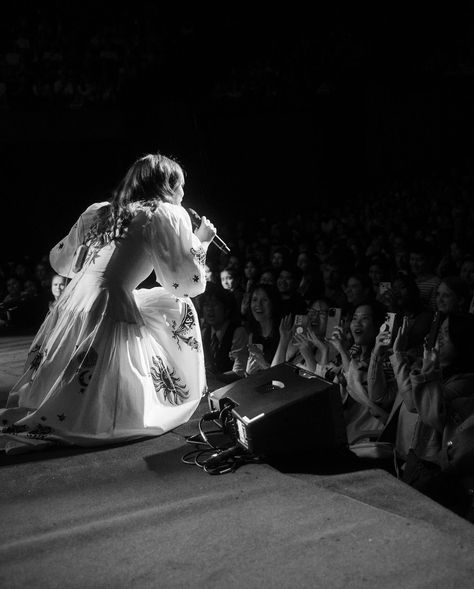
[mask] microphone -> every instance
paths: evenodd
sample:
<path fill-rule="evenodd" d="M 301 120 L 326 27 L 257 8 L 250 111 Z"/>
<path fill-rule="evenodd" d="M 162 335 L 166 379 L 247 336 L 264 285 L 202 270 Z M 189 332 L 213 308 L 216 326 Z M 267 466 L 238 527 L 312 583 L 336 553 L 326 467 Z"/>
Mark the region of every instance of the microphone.
<path fill-rule="evenodd" d="M 222 239 L 216 234 L 212 242 L 215 246 L 219 248 L 223 253 L 228 254 L 230 253 L 230 249 Z M 196 211 L 191 208 L 186 209 L 190 216 L 193 227 L 196 228 L 200 226 L 201 221 L 201 217 Z"/>

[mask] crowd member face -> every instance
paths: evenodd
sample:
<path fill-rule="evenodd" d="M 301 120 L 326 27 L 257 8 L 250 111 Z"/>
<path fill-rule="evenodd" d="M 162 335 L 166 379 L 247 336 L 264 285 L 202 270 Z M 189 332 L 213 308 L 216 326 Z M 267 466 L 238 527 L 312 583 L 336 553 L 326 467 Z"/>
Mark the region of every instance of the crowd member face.
<path fill-rule="evenodd" d="M 235 279 L 233 275 L 227 270 L 223 270 L 220 274 L 222 287 L 227 290 L 233 290 L 235 283 Z"/>
<path fill-rule="evenodd" d="M 38 290 L 37 286 L 35 282 L 31 280 L 26 280 L 24 283 L 23 288 L 23 292 L 26 296 L 30 297 L 34 297 L 38 294 Z"/>
<path fill-rule="evenodd" d="M 465 282 L 466 282 L 471 289 L 474 287 L 474 261 L 469 261 L 464 262 L 461 267 L 460 274 L 460 278 Z"/>
<path fill-rule="evenodd" d="M 275 280 L 274 276 L 272 272 L 266 271 L 267 272 L 263 272 L 260 278 L 260 283 L 263 284 L 274 286 L 275 284 Z"/>
<path fill-rule="evenodd" d="M 323 277 L 323 281 L 326 287 L 335 288 L 340 285 L 340 271 L 338 267 L 332 264 L 324 264 L 322 269 Z"/>
<path fill-rule="evenodd" d="M 203 304 L 203 317 L 205 322 L 212 327 L 217 330 L 221 329 L 224 325 L 227 319 L 227 311 L 225 307 L 222 302 L 212 295 L 211 297 L 206 298 Z"/>
<path fill-rule="evenodd" d="M 381 267 L 377 264 L 372 264 L 369 269 L 369 276 L 374 286 L 378 286 L 381 280 L 382 280 L 383 274 Z"/>
<path fill-rule="evenodd" d="M 409 263 L 411 271 L 415 277 L 423 276 L 428 273 L 428 265 L 426 257 L 422 254 L 418 253 L 410 253 L 409 259 Z"/>
<path fill-rule="evenodd" d="M 329 307 L 326 301 L 322 301 L 316 300 L 308 310 L 309 320 L 311 327 L 318 337 L 324 337 L 325 335 L 328 315 L 328 311 Z"/>
<path fill-rule="evenodd" d="M 277 251 L 272 254 L 271 261 L 271 265 L 275 268 L 280 268 L 283 264 L 284 261 L 282 253 L 278 251 Z"/>
<path fill-rule="evenodd" d="M 13 277 L 7 280 L 7 291 L 10 296 L 15 297 L 20 296 L 21 292 L 21 284 L 19 280 Z"/>
<path fill-rule="evenodd" d="M 51 284 L 51 291 L 55 299 L 58 299 L 61 295 L 66 285 L 66 279 L 63 277 L 57 275 L 53 277 Z"/>
<path fill-rule="evenodd" d="M 345 292 L 347 298 L 348 304 L 356 304 L 364 299 L 367 294 L 366 289 L 358 279 L 354 277 L 350 277 L 347 282 Z"/>
<path fill-rule="evenodd" d="M 441 367 L 446 367 L 453 363 L 457 356 L 457 352 L 450 338 L 449 333 L 449 317 L 442 322 L 440 328 L 437 339 L 436 345 L 438 349 L 439 357 L 439 362 Z"/>
<path fill-rule="evenodd" d="M 37 279 L 41 282 L 48 278 L 48 272 L 46 267 L 44 264 L 40 263 L 36 265 L 35 270 L 35 275 Z"/>
<path fill-rule="evenodd" d="M 297 267 L 304 273 L 306 273 L 309 268 L 310 264 L 309 258 L 307 253 L 306 252 L 302 252 L 298 255 L 297 262 Z"/>
<path fill-rule="evenodd" d="M 229 266 L 236 269 L 236 270 L 240 269 L 241 265 L 240 259 L 236 256 L 231 255 L 229 258 L 228 262 L 228 266 Z"/>
<path fill-rule="evenodd" d="M 395 280 L 392 285 L 392 291 L 395 303 L 398 307 L 403 308 L 409 301 L 409 293 L 408 289 L 404 283 L 400 280 Z"/>
<path fill-rule="evenodd" d="M 263 289 L 257 289 L 253 292 L 250 305 L 253 316 L 256 321 L 260 322 L 272 319 L 272 304 L 266 293 Z"/>
<path fill-rule="evenodd" d="M 213 280 L 213 274 L 211 269 L 207 264 L 204 266 L 205 280 L 208 282 L 212 282 Z"/>
<path fill-rule="evenodd" d="M 444 313 L 450 313 L 454 312 L 459 311 L 462 302 L 459 298 L 454 291 L 452 291 L 443 281 L 438 287 L 437 291 L 436 300 L 437 309 Z"/>
<path fill-rule="evenodd" d="M 293 292 L 295 284 L 293 274 L 286 270 L 280 271 L 277 281 L 277 288 L 281 294 L 290 294 Z"/>
<path fill-rule="evenodd" d="M 15 268 L 15 274 L 20 280 L 24 279 L 27 275 L 28 274 L 28 270 L 26 266 L 22 263 L 18 263 Z"/>
<path fill-rule="evenodd" d="M 373 319 L 372 310 L 369 305 L 361 305 L 356 308 L 350 324 L 350 329 L 355 345 L 368 346 L 374 343 L 376 335 L 376 331 Z"/>
<path fill-rule="evenodd" d="M 256 279 L 258 273 L 258 269 L 257 268 L 252 261 L 247 261 L 247 262 L 244 269 L 244 273 L 247 280 L 252 280 Z"/>

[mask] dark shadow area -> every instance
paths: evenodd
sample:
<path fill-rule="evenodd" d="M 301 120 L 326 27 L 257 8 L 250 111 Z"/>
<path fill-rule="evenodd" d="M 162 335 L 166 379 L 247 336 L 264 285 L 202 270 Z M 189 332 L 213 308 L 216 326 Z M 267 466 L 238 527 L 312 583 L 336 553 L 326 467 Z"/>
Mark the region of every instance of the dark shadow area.
<path fill-rule="evenodd" d="M 56 446 L 42 450 L 18 453 L 18 454 L 13 453 L 5 454 L 5 452 L 0 452 L 0 467 L 33 462 L 54 460 L 60 458 L 64 458 L 96 453 L 99 454 L 115 448 L 124 448 L 139 444 L 151 438 L 142 438 L 118 444 L 111 444 L 86 448 L 77 446 L 66 447 L 62 446 Z"/>

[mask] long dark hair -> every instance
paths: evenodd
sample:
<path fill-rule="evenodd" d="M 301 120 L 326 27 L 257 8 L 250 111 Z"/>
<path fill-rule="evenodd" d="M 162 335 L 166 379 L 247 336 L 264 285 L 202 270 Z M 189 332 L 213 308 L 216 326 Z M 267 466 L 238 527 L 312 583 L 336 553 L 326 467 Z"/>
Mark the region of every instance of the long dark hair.
<path fill-rule="evenodd" d="M 110 206 L 99 209 L 96 220 L 93 224 L 87 236 L 88 240 L 102 244 L 120 238 L 133 216 L 134 210 L 138 206 L 147 208 L 151 211 L 155 210 L 159 203 L 170 201 L 179 185 L 184 184 L 184 173 L 182 167 L 175 161 L 159 153 L 146 155 L 135 161 L 129 169 L 115 190 L 110 201 Z"/>
<path fill-rule="evenodd" d="M 256 333 L 260 333 L 261 330 L 260 325 L 256 319 L 255 319 L 251 310 L 251 302 L 255 291 L 262 290 L 268 298 L 272 307 L 272 315 L 273 331 L 278 334 L 278 329 L 281 318 L 281 297 L 276 286 L 259 283 L 253 287 L 250 293 L 250 302 L 249 325 L 250 332 Z"/>

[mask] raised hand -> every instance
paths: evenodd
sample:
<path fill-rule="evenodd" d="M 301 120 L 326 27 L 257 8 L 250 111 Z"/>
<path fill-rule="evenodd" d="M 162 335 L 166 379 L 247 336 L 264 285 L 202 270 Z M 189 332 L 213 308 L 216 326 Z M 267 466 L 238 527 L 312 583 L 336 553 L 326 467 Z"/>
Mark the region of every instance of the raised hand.
<path fill-rule="evenodd" d="M 310 353 L 311 351 L 311 344 L 307 336 L 303 334 L 295 334 L 293 338 L 293 342 L 294 346 L 298 348 L 302 354 L 303 353 L 305 352 Z"/>
<path fill-rule="evenodd" d="M 375 355 L 379 355 L 385 351 L 390 347 L 391 341 L 391 336 L 390 332 L 384 331 L 379 333 L 376 337 L 373 352 Z"/>
<path fill-rule="evenodd" d="M 335 348 L 338 353 L 346 352 L 346 347 L 344 339 L 344 334 L 342 326 L 336 326 L 333 331 L 329 339 L 329 343 Z"/>
<path fill-rule="evenodd" d="M 318 337 L 316 333 L 310 328 L 308 328 L 307 333 L 307 337 L 310 342 L 318 349 L 321 351 L 325 351 L 328 350 L 329 346 L 326 340 L 322 340 L 324 339 Z"/>
<path fill-rule="evenodd" d="M 422 372 L 427 373 L 439 368 L 439 351 L 436 347 L 429 350 L 424 345 L 422 368 Z"/>
<path fill-rule="evenodd" d="M 289 341 L 291 339 L 292 329 L 292 316 L 293 315 L 289 314 L 282 318 L 280 322 L 279 329 L 280 337 L 285 340 Z"/>

